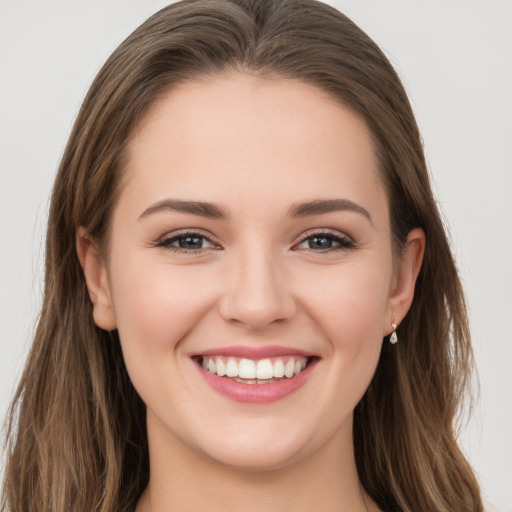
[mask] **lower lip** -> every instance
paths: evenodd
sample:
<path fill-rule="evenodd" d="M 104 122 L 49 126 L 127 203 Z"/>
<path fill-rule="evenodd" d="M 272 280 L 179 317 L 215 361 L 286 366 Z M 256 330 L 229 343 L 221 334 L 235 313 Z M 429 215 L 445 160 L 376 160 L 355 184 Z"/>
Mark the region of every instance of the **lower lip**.
<path fill-rule="evenodd" d="M 312 372 L 317 360 L 313 359 L 303 371 L 291 378 L 286 378 L 278 382 L 266 384 L 246 384 L 235 381 L 225 377 L 221 377 L 206 370 L 196 364 L 199 371 L 210 387 L 220 394 L 235 401 L 247 403 L 261 404 L 274 402 L 284 398 L 301 388 L 306 382 Z"/>

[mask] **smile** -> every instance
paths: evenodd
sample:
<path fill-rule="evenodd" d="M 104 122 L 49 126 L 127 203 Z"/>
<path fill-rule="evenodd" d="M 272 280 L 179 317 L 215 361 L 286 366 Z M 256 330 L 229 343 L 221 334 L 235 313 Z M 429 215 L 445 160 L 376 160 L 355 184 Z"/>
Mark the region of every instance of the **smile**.
<path fill-rule="evenodd" d="M 202 359 L 202 365 L 203 369 L 219 376 L 231 378 L 238 382 L 249 384 L 266 384 L 276 382 L 284 378 L 291 378 L 300 373 L 306 368 L 308 361 L 307 357 L 268 358 L 257 360 L 246 359 L 246 358 L 239 359 L 232 357 L 227 358 L 219 356 L 215 357 L 204 356 Z"/>
<path fill-rule="evenodd" d="M 305 384 L 320 358 L 300 351 L 276 349 L 249 349 L 238 347 L 225 350 L 212 351 L 204 354 L 194 354 L 192 358 L 201 375 L 212 389 L 223 396 L 239 402 L 258 404 L 274 402 L 286 397 L 298 390 Z"/>

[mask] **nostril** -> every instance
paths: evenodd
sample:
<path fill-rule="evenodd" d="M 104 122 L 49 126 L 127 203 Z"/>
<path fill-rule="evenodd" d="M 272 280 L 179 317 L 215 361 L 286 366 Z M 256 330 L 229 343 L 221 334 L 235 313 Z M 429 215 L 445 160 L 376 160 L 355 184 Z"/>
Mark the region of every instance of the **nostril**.
<path fill-rule="evenodd" d="M 286 283 L 274 278 L 270 269 L 264 273 L 256 268 L 250 275 L 246 276 L 238 282 L 238 286 L 233 285 L 225 294 L 219 302 L 219 312 L 222 318 L 233 325 L 241 326 L 251 331 L 262 330 L 289 322 L 295 316 L 297 308 L 296 302 Z"/>

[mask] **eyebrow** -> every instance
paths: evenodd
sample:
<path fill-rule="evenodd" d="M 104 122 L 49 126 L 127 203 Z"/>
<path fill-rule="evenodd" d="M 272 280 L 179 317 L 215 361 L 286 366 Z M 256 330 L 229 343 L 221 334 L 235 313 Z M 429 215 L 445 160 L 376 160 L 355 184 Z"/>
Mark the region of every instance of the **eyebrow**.
<path fill-rule="evenodd" d="M 165 199 L 148 207 L 138 218 L 138 221 L 150 215 L 158 212 L 171 211 L 201 216 L 204 217 L 224 220 L 229 217 L 228 211 L 216 204 L 207 202 L 170 199 Z M 371 216 L 366 209 L 354 202 L 346 199 L 329 199 L 325 200 L 315 200 L 292 205 L 288 212 L 288 217 L 304 217 L 342 211 L 350 211 L 361 214 L 369 220 L 373 226 L 373 222 Z"/>
<path fill-rule="evenodd" d="M 138 221 L 152 214 L 165 211 L 171 211 L 196 215 L 209 218 L 220 219 L 226 219 L 228 216 L 228 212 L 218 205 L 212 203 L 197 201 L 190 201 L 170 199 L 165 199 L 148 207 L 138 218 Z"/>
<path fill-rule="evenodd" d="M 292 217 L 302 217 L 325 214 L 328 213 L 342 211 L 351 211 L 362 215 L 368 219 L 373 226 L 373 222 L 370 214 L 366 209 L 354 202 L 346 199 L 329 199 L 325 200 L 315 200 L 303 203 L 293 204 L 289 211 L 288 215 Z"/>

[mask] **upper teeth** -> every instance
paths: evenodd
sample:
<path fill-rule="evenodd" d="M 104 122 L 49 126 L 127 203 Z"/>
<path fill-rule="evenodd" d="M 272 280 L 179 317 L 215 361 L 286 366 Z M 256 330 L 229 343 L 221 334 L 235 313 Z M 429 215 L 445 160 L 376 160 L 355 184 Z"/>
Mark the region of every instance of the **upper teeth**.
<path fill-rule="evenodd" d="M 299 373 L 307 366 L 308 357 L 293 357 L 265 359 L 258 360 L 229 358 L 218 356 L 213 357 L 203 356 L 202 365 L 204 369 L 219 376 L 236 377 L 247 379 L 268 379 L 285 377 L 290 378 Z"/>

